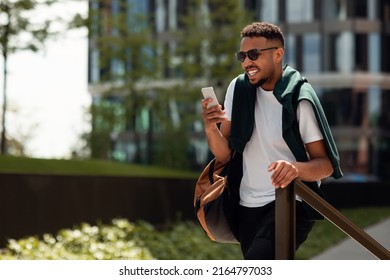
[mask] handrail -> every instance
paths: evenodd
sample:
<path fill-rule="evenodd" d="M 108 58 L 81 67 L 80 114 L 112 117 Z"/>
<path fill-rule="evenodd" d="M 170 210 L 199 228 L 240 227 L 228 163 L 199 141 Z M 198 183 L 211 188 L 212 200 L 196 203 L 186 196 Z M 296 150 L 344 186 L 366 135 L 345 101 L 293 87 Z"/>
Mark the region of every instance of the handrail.
<path fill-rule="evenodd" d="M 296 207 L 295 198 L 294 185 L 292 182 L 288 187 L 284 188 L 280 188 L 276 189 L 275 200 L 275 253 L 276 259 L 282 260 L 295 259 L 295 242 L 291 242 L 296 240 L 295 232 L 295 217 L 296 219 L 295 211 Z"/>
<path fill-rule="evenodd" d="M 275 253 L 276 259 L 295 259 L 295 194 L 299 195 L 302 199 L 326 218 L 341 230 L 356 241 L 379 259 L 383 259 L 390 260 L 390 252 L 364 231 L 356 226 L 336 209 L 299 180 L 295 180 L 286 188 L 280 188 L 276 189 L 275 216 L 275 235 L 276 245 Z"/>

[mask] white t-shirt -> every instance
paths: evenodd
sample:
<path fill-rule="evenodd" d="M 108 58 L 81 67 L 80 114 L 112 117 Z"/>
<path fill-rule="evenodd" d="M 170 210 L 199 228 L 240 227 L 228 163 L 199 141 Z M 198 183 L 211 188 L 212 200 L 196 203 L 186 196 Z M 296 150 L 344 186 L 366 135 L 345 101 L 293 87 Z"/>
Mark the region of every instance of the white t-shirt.
<path fill-rule="evenodd" d="M 255 107 L 255 122 L 252 136 L 246 145 L 243 154 L 243 176 L 240 187 L 240 204 L 247 207 L 258 207 L 263 206 L 275 200 L 275 189 L 271 181 L 272 172 L 268 172 L 268 166 L 273 162 L 280 160 L 285 160 L 290 162 L 297 161 L 284 140 L 282 136 L 282 106 L 277 100 L 271 91 L 265 91 L 259 87 L 257 90 L 257 95 Z M 304 100 L 299 103 L 297 110 L 297 116 L 299 123 L 299 128 L 302 139 L 305 144 L 323 139 L 322 133 L 320 132 L 312 106 L 309 101 Z M 227 90 L 224 106 L 227 117 L 231 120 L 233 98 L 236 78 L 230 84 Z"/>

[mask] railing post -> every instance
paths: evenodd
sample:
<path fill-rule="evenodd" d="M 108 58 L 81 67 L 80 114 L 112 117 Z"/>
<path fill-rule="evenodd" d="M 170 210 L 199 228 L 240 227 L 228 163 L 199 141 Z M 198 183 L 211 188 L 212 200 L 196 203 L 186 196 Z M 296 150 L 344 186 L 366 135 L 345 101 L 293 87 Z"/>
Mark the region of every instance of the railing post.
<path fill-rule="evenodd" d="M 295 229 L 295 221 L 296 217 L 295 212 L 295 201 L 294 180 L 288 187 L 284 188 L 277 188 L 275 195 L 275 258 L 278 260 L 291 260 L 295 258 L 295 246 L 296 242 Z"/>

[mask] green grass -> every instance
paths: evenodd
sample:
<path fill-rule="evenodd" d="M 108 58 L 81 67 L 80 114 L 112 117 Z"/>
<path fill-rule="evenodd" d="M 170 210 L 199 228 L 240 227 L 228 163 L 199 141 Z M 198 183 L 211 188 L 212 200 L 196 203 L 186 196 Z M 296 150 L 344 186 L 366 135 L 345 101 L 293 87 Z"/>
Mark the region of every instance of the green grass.
<path fill-rule="evenodd" d="M 128 164 L 108 161 L 96 160 L 68 160 L 46 159 L 27 158 L 23 157 L 0 156 L 0 173 L 13 173 L 36 174 L 67 175 L 94 175 L 117 176 L 146 177 L 173 178 L 195 178 L 200 174 L 192 172 L 153 166 L 147 166 L 132 164 Z"/>
<path fill-rule="evenodd" d="M 327 220 L 322 221 L 317 221 L 307 240 L 298 250 L 296 256 L 297 259 L 309 259 L 322 252 L 346 238 L 350 238 L 347 235 Z M 390 217 L 390 207 L 372 207 L 368 208 L 346 209 L 339 211 L 359 228 L 363 229 L 384 219 Z"/>

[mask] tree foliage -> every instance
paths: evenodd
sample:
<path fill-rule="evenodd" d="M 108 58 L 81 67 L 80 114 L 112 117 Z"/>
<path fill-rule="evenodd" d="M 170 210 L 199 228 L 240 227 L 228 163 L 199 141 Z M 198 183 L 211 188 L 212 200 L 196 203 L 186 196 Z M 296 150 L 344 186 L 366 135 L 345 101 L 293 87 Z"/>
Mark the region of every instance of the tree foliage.
<path fill-rule="evenodd" d="M 148 260 L 153 259 L 166 260 L 223 259 L 242 259 L 239 247 L 229 244 L 219 244 L 209 240 L 201 228 L 193 222 L 178 222 L 162 231 L 157 229 L 154 225 L 144 221 L 134 223 L 124 219 L 113 219 L 110 224 L 99 223 L 95 225 L 83 223 L 71 229 L 63 229 L 54 234 L 45 234 L 41 237 L 33 236 L 17 240 L 9 240 L 6 248 L 0 250 L 0 260 L 21 260 L 25 259 L 32 260 Z"/>
<path fill-rule="evenodd" d="M 183 28 L 178 34 L 179 42 L 178 54 L 182 59 L 181 65 L 186 79 L 203 78 L 207 84 L 217 87 L 221 90 L 225 90 L 232 78 L 240 72 L 240 66 L 237 62 L 234 55 L 238 48 L 240 41 L 239 37 L 240 31 L 247 22 L 253 17 L 243 9 L 239 1 L 227 0 L 229 1 L 217 0 L 209 0 L 205 6 L 204 1 L 192 0 L 190 2 L 188 13 L 182 18 Z"/>

